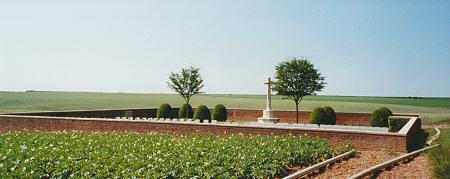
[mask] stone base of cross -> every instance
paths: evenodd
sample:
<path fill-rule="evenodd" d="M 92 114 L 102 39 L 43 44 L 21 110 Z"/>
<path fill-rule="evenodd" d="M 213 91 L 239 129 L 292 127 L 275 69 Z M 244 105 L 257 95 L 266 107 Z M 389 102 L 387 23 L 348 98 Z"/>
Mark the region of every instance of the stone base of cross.
<path fill-rule="evenodd" d="M 266 103 L 267 106 L 265 110 L 263 110 L 263 116 L 259 118 L 258 117 L 258 122 L 261 123 L 278 123 L 279 121 L 279 119 L 274 117 L 273 112 L 271 105 L 271 86 L 272 82 L 269 77 L 268 80 L 268 82 L 263 84 L 267 84 L 268 86 L 267 95 L 267 99 Z"/>

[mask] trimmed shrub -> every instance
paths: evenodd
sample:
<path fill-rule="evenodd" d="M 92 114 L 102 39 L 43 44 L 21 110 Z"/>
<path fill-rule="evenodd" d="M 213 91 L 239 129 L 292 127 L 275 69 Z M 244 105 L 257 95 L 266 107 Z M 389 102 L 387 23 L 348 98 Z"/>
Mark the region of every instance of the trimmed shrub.
<path fill-rule="evenodd" d="M 336 124 L 336 114 L 333 108 L 328 106 L 327 106 L 323 108 L 327 114 L 327 119 L 325 123 L 325 124 L 334 125 Z"/>
<path fill-rule="evenodd" d="M 172 117 L 171 113 L 172 109 L 170 105 L 166 103 L 164 103 L 160 105 L 157 112 L 157 118 L 172 118 Z"/>
<path fill-rule="evenodd" d="M 398 132 L 402 128 L 409 122 L 410 118 L 406 117 L 394 116 L 392 116 L 388 118 L 389 132 Z"/>
<path fill-rule="evenodd" d="M 388 120 L 389 116 L 392 116 L 393 114 L 391 110 L 387 108 L 383 107 L 383 108 L 378 109 L 373 112 L 371 116 L 371 125 L 374 127 L 388 127 Z"/>
<path fill-rule="evenodd" d="M 323 108 L 319 107 L 315 109 L 314 109 L 310 116 L 310 123 L 313 124 L 325 124 L 325 123 L 327 119 L 327 114 L 325 110 Z"/>
<path fill-rule="evenodd" d="M 190 104 L 186 103 L 182 105 L 179 110 L 179 118 L 183 119 L 184 118 L 193 118 L 193 110 Z"/>
<path fill-rule="evenodd" d="M 221 104 L 217 104 L 219 105 L 216 105 L 214 109 L 212 118 L 213 120 L 222 121 L 226 121 L 227 119 L 227 110 L 225 106 Z"/>
<path fill-rule="evenodd" d="M 207 106 L 203 105 L 199 105 L 196 109 L 195 111 L 194 118 L 195 119 L 199 119 L 202 124 L 204 120 L 209 120 L 207 121 L 211 122 L 211 114 Z"/>

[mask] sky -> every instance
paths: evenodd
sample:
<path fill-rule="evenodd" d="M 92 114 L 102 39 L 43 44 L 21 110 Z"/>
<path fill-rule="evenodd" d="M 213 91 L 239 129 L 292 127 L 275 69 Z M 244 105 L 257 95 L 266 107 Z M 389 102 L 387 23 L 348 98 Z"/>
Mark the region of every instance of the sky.
<path fill-rule="evenodd" d="M 169 74 L 190 66 L 199 67 L 205 83 L 205 93 L 265 94 L 264 80 L 275 75 L 275 66 L 289 57 L 308 57 L 325 77 L 328 84 L 320 94 L 325 95 L 404 96 L 450 96 L 450 1 L 446 0 L 402 0 L 370 1 L 366 0 L 342 1 L 225 0 L 221 1 L 175 0 L 154 1 L 146 0 L 79 0 L 75 1 L 55 0 L 1 0 L 0 5 L 0 91 L 48 90 L 54 91 L 133 92 L 170 93 L 167 83 Z"/>

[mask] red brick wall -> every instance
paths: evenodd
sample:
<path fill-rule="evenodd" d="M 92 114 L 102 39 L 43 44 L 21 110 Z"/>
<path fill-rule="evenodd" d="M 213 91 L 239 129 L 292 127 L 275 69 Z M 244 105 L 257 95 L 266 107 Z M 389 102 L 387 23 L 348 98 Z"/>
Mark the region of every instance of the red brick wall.
<path fill-rule="evenodd" d="M 15 115 L 38 116 L 70 117 L 93 117 L 106 118 L 125 117 L 125 111 L 132 111 L 132 117 L 150 117 L 155 118 L 157 110 L 156 108 L 147 108 L 145 109 L 122 109 L 100 110 L 73 111 L 51 112 L 23 113 L 12 114 Z M 370 113 L 350 113 L 336 112 L 336 123 L 339 125 L 353 125 L 370 126 Z M 257 118 L 262 117 L 262 110 L 252 109 L 228 109 L 228 120 L 239 121 L 257 121 Z M 280 111 L 278 110 L 274 112 L 275 117 L 280 118 L 280 123 L 296 123 L 296 111 Z M 311 111 L 299 111 L 299 123 L 309 123 L 309 118 Z M 178 108 L 172 108 L 173 115 L 177 116 L 178 112 Z M 410 114 L 399 114 L 405 116 L 413 116 L 418 117 L 418 115 Z"/>
<path fill-rule="evenodd" d="M 336 123 L 339 125 L 357 125 L 370 126 L 370 118 L 371 114 L 367 113 L 344 113 L 338 112 L 340 113 L 336 113 Z M 228 119 L 232 120 L 241 121 L 256 121 L 258 117 L 262 117 L 262 110 L 244 109 L 228 109 Z M 274 116 L 280 119 L 280 122 L 285 123 L 296 123 L 296 111 L 274 111 Z M 311 111 L 299 111 L 299 123 L 309 123 L 309 119 Z"/>
<path fill-rule="evenodd" d="M 155 118 L 157 109 L 155 108 L 149 108 L 147 109 L 123 109 L 101 110 L 73 111 L 51 112 L 23 113 L 17 113 L 18 115 L 37 116 L 43 116 L 66 117 L 93 117 L 106 118 L 125 117 L 125 111 L 132 111 L 133 117 L 150 117 Z M 341 113 L 340 112 L 336 113 L 336 120 L 338 125 L 361 125 L 370 126 L 370 114 L 366 113 Z M 241 121 L 257 121 L 257 118 L 262 117 L 262 110 L 250 109 L 234 109 L 230 108 L 232 109 L 228 109 L 228 120 Z M 274 116 L 280 118 L 280 122 L 285 123 L 296 123 L 296 111 L 274 111 Z M 311 111 L 299 111 L 299 123 L 309 123 L 309 118 Z M 172 113 L 176 116 L 178 113 L 178 108 L 173 108 Z"/>
<path fill-rule="evenodd" d="M 310 136 L 328 139 L 332 145 L 336 145 L 345 141 L 351 141 L 356 148 L 360 150 L 373 150 L 388 149 L 401 152 L 407 152 L 407 139 L 405 135 L 391 134 L 381 134 L 362 132 L 326 131 L 299 129 L 276 128 L 270 127 L 258 127 L 238 126 L 211 124 L 191 124 L 169 123 L 163 123 L 144 121 L 97 120 L 85 120 L 55 117 L 42 117 L 20 116 L 0 116 L 0 132 L 28 130 L 32 131 L 36 130 L 41 131 L 63 131 L 61 130 L 71 131 L 75 130 L 88 132 L 93 131 L 114 131 L 121 132 L 125 131 L 144 132 L 155 132 L 179 134 L 202 134 L 227 135 L 231 134 L 258 135 L 290 135 L 302 136 L 306 134 Z"/>
<path fill-rule="evenodd" d="M 408 146 L 406 147 L 410 150 L 414 150 L 419 149 L 422 147 L 421 140 L 418 140 L 422 138 L 423 138 L 422 134 L 421 122 L 421 118 L 416 118 L 413 124 L 409 130 L 407 132 L 406 138 Z"/>

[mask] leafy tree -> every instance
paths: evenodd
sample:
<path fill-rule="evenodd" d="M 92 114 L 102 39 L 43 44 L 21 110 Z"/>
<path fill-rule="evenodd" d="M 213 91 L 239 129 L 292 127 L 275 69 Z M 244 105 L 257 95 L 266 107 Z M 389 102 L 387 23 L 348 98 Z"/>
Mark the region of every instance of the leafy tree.
<path fill-rule="evenodd" d="M 198 68 L 191 67 L 189 68 L 183 68 L 181 72 L 179 73 L 171 73 L 169 79 L 168 86 L 173 90 L 178 93 L 183 97 L 188 105 L 190 101 L 192 96 L 201 93 L 200 90 L 204 87 L 202 78 L 201 77 Z"/>
<path fill-rule="evenodd" d="M 276 81 L 274 84 L 273 90 L 277 92 L 277 95 L 284 95 L 283 99 L 290 99 L 294 101 L 296 106 L 296 112 L 297 124 L 298 122 L 298 107 L 300 102 L 304 96 L 315 95 L 315 92 L 320 91 L 325 87 L 326 83 L 324 78 L 321 73 L 319 73 L 317 69 L 315 69 L 313 64 L 307 59 L 300 59 L 294 57 L 282 62 L 276 66 Z"/>

